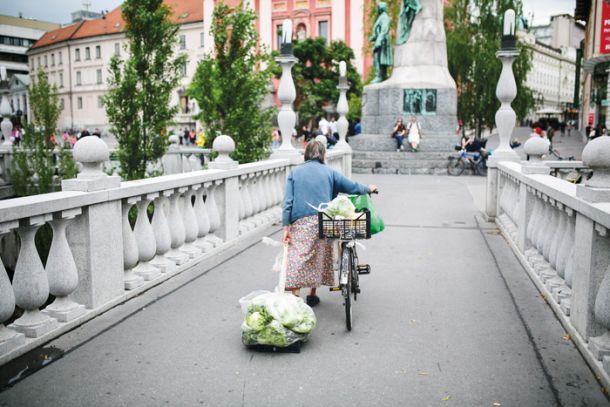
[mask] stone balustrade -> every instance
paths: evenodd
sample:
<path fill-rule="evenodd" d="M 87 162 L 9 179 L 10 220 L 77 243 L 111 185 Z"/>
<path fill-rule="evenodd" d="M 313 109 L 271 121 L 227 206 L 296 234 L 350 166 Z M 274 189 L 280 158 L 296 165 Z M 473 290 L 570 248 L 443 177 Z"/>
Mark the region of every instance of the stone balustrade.
<path fill-rule="evenodd" d="M 109 309 L 194 266 L 210 268 L 260 239 L 264 235 L 279 228 L 284 187 L 287 174 L 295 164 L 288 159 L 275 159 L 240 165 L 229 157 L 235 146 L 227 135 L 216 138 L 214 148 L 219 154 L 218 158 L 209 164 L 209 169 L 124 182 L 115 176 L 108 176 L 101 168 L 101 163 L 108 159 L 109 151 L 100 139 L 91 137 L 78 141 L 73 155 L 85 170 L 75 180 L 63 180 L 61 192 L 0 201 L 0 235 L 19 235 L 19 253 L 1 253 L 3 258 L 16 257 L 15 264 L 6 265 L 15 272 L 11 281 L 0 259 L 0 365 L 38 346 Z M 52 229 L 52 241 L 46 264 L 42 260 L 34 242 L 35 233 L 48 223 Z M 328 153 L 329 165 L 341 170 L 345 161 L 351 166 L 349 152 L 338 151 Z M 24 312 L 13 321 L 16 307 Z M 47 306 L 50 295 L 56 299 Z"/>
<path fill-rule="evenodd" d="M 156 170 L 165 175 L 190 172 L 202 169 L 209 161 L 209 157 L 211 150 L 196 147 L 180 146 L 176 136 L 176 143 L 172 143 L 159 163 L 151 169 Z M 1 145 L 0 148 L 0 187 L 11 183 L 10 174 L 10 163 L 12 159 L 12 146 Z M 118 173 L 118 163 L 111 154 L 109 159 L 104 164 L 104 172 L 115 174 Z M 57 147 L 54 153 L 55 154 L 56 172 L 58 171 L 59 160 L 58 159 L 60 151 Z M 114 149 L 109 151 L 113 153 Z"/>
<path fill-rule="evenodd" d="M 491 193 L 496 196 L 495 220 L 502 233 L 548 303 L 553 309 L 589 363 L 606 385 L 610 384 L 610 233 L 610 182 L 608 178 L 610 167 L 610 137 L 601 137 L 590 142 L 583 152 L 583 164 L 593 170 L 593 177 L 578 185 L 550 175 L 551 167 L 540 160 L 546 148 L 539 138 L 529 139 L 524 147 L 530 156 L 530 161 L 518 162 L 498 162 L 496 190 Z"/>

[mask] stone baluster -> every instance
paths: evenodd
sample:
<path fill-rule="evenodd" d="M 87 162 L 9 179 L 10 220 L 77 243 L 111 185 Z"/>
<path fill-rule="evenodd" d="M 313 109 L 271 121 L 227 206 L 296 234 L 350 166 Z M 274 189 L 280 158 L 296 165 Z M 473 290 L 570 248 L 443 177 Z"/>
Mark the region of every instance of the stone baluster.
<path fill-rule="evenodd" d="M 215 191 L 218 185 L 211 184 L 208 190 L 208 194 L 206 204 L 210 221 L 210 228 L 209 239 L 217 246 L 224 242 L 220 237 L 216 236 L 216 234 L 219 230 L 221 226 L 220 216 L 216 202 Z"/>
<path fill-rule="evenodd" d="M 239 181 L 239 235 L 246 233 L 248 229 L 245 222 L 246 216 L 245 191 L 245 185 L 246 181 L 242 176 Z"/>
<path fill-rule="evenodd" d="M 46 308 L 43 312 L 61 322 L 65 322 L 72 321 L 85 313 L 85 306 L 75 302 L 68 297 L 78 286 L 79 279 L 77 267 L 66 237 L 66 229 L 71 220 L 82 213 L 80 208 L 54 213 L 54 219 L 50 221 L 53 231 L 53 237 L 49 253 L 46 264 L 46 269 L 49 285 L 49 292 L 56 297 L 55 301 Z"/>
<path fill-rule="evenodd" d="M 610 357 L 610 264 L 608 264 L 603 274 L 596 293 L 593 311 L 594 312 L 595 322 L 603 328 L 605 332 L 599 336 L 589 338 L 589 348 L 596 359 L 601 361 L 605 358 Z M 595 229 L 601 239 L 605 239 L 607 244 L 609 239 L 608 230 L 604 227 L 596 224 Z M 610 367 L 610 360 L 605 360 L 604 364 L 606 368 Z M 610 372 L 607 368 L 606 371 Z"/>
<path fill-rule="evenodd" d="M 270 209 L 274 205 L 272 204 L 271 191 L 269 186 L 270 172 L 271 171 L 265 170 L 261 179 L 262 196 L 264 203 L 264 215 L 268 223 L 272 221 L 276 218 L 275 217 Z"/>
<path fill-rule="evenodd" d="M 13 287 L 16 305 L 24 310 L 23 316 L 16 320 L 10 327 L 24 334 L 28 337 L 38 337 L 43 335 L 57 327 L 57 321 L 39 310 L 47 301 L 49 294 L 49 285 L 47 276 L 35 245 L 35 235 L 38 229 L 47 221 L 51 219 L 51 215 L 41 215 L 20 220 L 18 231 L 21 242 L 21 246 L 15 268 Z"/>
<path fill-rule="evenodd" d="M 154 212 L 152 222 L 151 224 L 155 238 L 156 246 L 156 255 L 151 262 L 152 265 L 157 268 L 163 273 L 169 273 L 174 272 L 176 268 L 176 264 L 166 256 L 171 248 L 171 233 L 166 214 L 169 208 L 168 201 L 168 196 L 171 196 L 172 192 L 171 190 L 160 193 L 154 200 Z"/>
<path fill-rule="evenodd" d="M 565 314 L 569 316 L 570 314 L 572 289 L 571 291 L 574 263 L 574 244 L 575 230 L 574 213 L 571 208 L 566 208 L 564 216 L 565 218 L 565 234 L 558 252 L 556 268 L 559 276 L 564 279 L 564 283 L 553 292 L 553 296 L 560 305 L 560 307 Z"/>
<path fill-rule="evenodd" d="M 182 153 L 180 154 L 181 160 L 182 173 L 186 173 L 191 171 L 190 162 L 187 157 L 188 154 L 186 153 Z"/>
<path fill-rule="evenodd" d="M 530 194 L 534 203 L 533 204 L 533 210 L 528 221 L 526 232 L 526 237 L 529 245 L 527 250 L 525 250 L 525 255 L 528 260 L 532 256 L 537 255 L 538 253 L 533 243 L 534 237 L 539 223 L 541 218 L 541 203 L 539 199 L 537 199 L 535 191 L 531 191 Z"/>
<path fill-rule="evenodd" d="M 20 346 L 25 343 L 25 335 L 7 327 L 3 324 L 13 315 L 15 307 L 15 295 L 1 258 L 0 259 L 0 355 L 3 355 Z M 18 227 L 18 221 L 10 222 L 0 223 L 0 236 Z"/>
<path fill-rule="evenodd" d="M 201 164 L 199 159 L 196 154 L 190 154 L 189 158 L 189 162 L 191 171 L 196 171 L 201 170 Z"/>
<path fill-rule="evenodd" d="M 201 256 L 202 250 L 193 244 L 197 237 L 199 231 L 198 228 L 197 218 L 193 206 L 193 199 L 194 191 L 190 188 L 186 189 L 183 195 L 182 204 L 182 213 L 185 231 L 185 243 L 180 250 L 185 253 L 188 254 L 191 259 Z"/>
<path fill-rule="evenodd" d="M 171 235 L 171 248 L 166 255 L 169 259 L 179 265 L 183 264 L 189 260 L 189 256 L 178 249 L 185 243 L 185 230 L 182 216 L 180 212 L 179 203 L 184 188 L 177 188 L 172 191 L 170 199 L 169 217 L 168 217 Z"/>
<path fill-rule="evenodd" d="M 269 171 L 265 171 L 263 182 L 265 201 L 265 209 L 268 210 L 272 208 L 274 204 L 273 201 L 272 191 L 271 184 L 272 170 L 267 170 Z"/>
<path fill-rule="evenodd" d="M 242 177 L 243 183 L 244 203 L 244 207 L 245 217 L 241 224 L 244 231 L 249 231 L 254 229 L 256 225 L 255 221 L 252 217 L 254 213 L 253 206 L 251 191 L 252 180 L 251 179 L 251 174 L 247 174 Z"/>
<path fill-rule="evenodd" d="M 134 231 L 138 248 L 138 254 L 139 264 L 134 268 L 134 272 L 142 277 L 145 281 L 149 281 L 159 276 L 160 270 L 151 264 L 151 260 L 155 257 L 157 249 L 154 232 L 148 217 L 147 209 L 151 201 L 160 194 L 156 193 L 141 196 L 141 199 L 136 203 L 138 211 Z"/>
<path fill-rule="evenodd" d="M 203 183 L 192 187 L 195 192 L 195 198 L 194 209 L 197 220 L 198 230 L 197 239 L 193 244 L 200 249 L 201 249 L 203 253 L 208 253 L 214 248 L 214 244 L 208 240 L 206 238 L 210 230 L 210 222 L 206 206 L 204 200 L 205 189 Z"/>
<path fill-rule="evenodd" d="M 558 251 L 567 230 L 567 225 L 565 217 L 563 204 L 556 202 L 555 204 L 556 208 L 554 211 L 554 222 L 553 233 L 550 245 L 548 259 L 553 276 L 546 280 L 545 284 L 548 290 L 552 293 L 557 290 L 560 286 L 564 285 L 563 273 L 560 274 L 557 269 Z"/>
<path fill-rule="evenodd" d="M 536 248 L 538 252 L 538 256 L 531 258 L 534 270 L 538 275 L 549 267 L 547 259 L 543 254 L 544 243 L 548 235 L 552 214 L 547 196 L 542 196 L 542 217 L 534 242 Z"/>
<path fill-rule="evenodd" d="M 251 195 L 253 210 L 254 221 L 256 225 L 260 226 L 266 222 L 266 218 L 261 215 L 263 208 L 263 198 L 262 194 L 261 185 L 262 173 L 257 173 L 252 176 L 251 182 Z"/>
<path fill-rule="evenodd" d="M 122 210 L 122 224 L 123 246 L 123 257 L 125 273 L 124 281 L 126 290 L 131 290 L 140 286 L 143 284 L 143 278 L 137 275 L 132 269 L 137 265 L 139 256 L 137 242 L 129 221 L 129 212 L 131 208 L 139 199 L 139 197 L 134 197 L 132 198 L 123 199 Z"/>

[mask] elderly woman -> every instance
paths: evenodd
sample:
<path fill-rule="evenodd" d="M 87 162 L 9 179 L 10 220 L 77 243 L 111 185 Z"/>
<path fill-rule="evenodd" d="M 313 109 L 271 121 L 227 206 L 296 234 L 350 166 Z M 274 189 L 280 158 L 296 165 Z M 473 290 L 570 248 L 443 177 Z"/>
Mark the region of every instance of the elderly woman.
<path fill-rule="evenodd" d="M 294 169 L 288 176 L 283 208 L 284 242 L 289 243 L 288 254 L 288 263 L 286 279 L 286 289 L 291 291 L 295 296 L 299 296 L 301 288 L 307 287 L 311 289 L 306 301 L 308 305 L 313 306 L 319 304 L 319 299 L 316 295 L 316 288 L 322 285 L 333 286 L 334 282 L 332 259 L 332 242 L 318 239 L 318 219 L 316 207 L 322 203 L 329 202 L 341 192 L 351 194 L 366 194 L 377 190 L 375 185 L 366 186 L 350 180 L 324 164 L 326 151 L 324 145 L 318 141 L 312 140 L 307 144 L 304 155 L 305 163 Z"/>

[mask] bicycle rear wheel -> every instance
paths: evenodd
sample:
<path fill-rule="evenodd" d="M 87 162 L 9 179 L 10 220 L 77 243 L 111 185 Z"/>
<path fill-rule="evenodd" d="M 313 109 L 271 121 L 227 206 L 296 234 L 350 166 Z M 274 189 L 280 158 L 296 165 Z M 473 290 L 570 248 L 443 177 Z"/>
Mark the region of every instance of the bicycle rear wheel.
<path fill-rule="evenodd" d="M 464 163 L 462 159 L 458 157 L 450 157 L 447 169 L 449 175 L 456 176 L 458 176 L 462 174 L 465 168 Z"/>

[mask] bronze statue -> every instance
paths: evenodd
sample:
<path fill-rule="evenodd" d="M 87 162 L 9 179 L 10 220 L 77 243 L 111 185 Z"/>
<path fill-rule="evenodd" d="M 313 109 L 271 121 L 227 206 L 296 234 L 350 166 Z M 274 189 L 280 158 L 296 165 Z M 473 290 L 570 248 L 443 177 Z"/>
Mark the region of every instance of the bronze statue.
<path fill-rule="evenodd" d="M 387 4 L 384 2 L 380 2 L 377 8 L 378 16 L 373 29 L 373 33 L 369 39 L 373 44 L 373 61 L 375 69 L 375 77 L 371 83 L 378 83 L 384 81 L 387 77 L 387 67 L 393 65 L 393 60 L 392 47 L 390 41 L 390 18 L 387 12 Z"/>
<path fill-rule="evenodd" d="M 422 6 L 420 0 L 403 0 L 402 7 L 399 20 L 397 37 L 396 44 L 399 45 L 406 43 L 410 34 L 413 22 L 416 16 L 421 10 Z"/>

